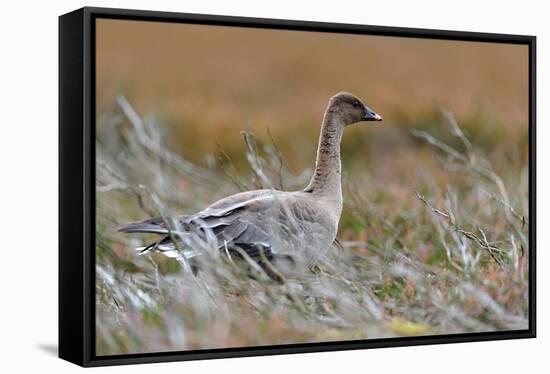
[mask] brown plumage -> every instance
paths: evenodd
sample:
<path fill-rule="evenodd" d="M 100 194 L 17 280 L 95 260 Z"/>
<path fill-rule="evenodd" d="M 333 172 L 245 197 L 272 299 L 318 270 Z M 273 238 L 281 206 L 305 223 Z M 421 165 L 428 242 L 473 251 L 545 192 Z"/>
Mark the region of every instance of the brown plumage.
<path fill-rule="evenodd" d="M 342 207 L 340 144 L 344 128 L 348 125 L 364 121 L 382 121 L 381 117 L 362 103 L 360 99 L 349 93 L 339 93 L 330 99 L 323 118 L 314 173 L 309 184 L 304 190 L 288 192 L 267 189 L 243 192 L 223 198 L 205 209 L 195 214 L 175 217 L 169 223 L 158 217 L 120 227 L 119 231 L 127 233 L 153 233 L 163 235 L 158 241 L 139 249 L 140 253 L 159 251 L 171 257 L 188 259 L 201 255 L 201 252 L 189 247 L 184 238 L 194 232 L 205 239 L 208 231 L 213 234 L 219 249 L 237 255 L 244 253 L 253 259 L 259 261 L 266 258 L 274 261 L 278 258 L 292 258 L 294 263 L 299 265 L 310 266 L 322 256 L 335 240 Z M 183 242 L 177 247 L 173 241 L 175 237 Z"/>

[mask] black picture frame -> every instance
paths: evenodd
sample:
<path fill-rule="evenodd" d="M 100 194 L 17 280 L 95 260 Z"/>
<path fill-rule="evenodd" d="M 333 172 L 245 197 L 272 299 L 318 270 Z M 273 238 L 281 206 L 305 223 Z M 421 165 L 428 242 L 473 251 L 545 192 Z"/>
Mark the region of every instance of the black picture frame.
<path fill-rule="evenodd" d="M 534 338 L 536 334 L 536 121 L 536 36 L 531 36 L 390 27 L 237 17 L 150 11 L 85 7 L 59 17 L 59 357 L 82 366 L 96 366 L 266 355 L 403 346 L 527 338 Z M 106 356 L 95 356 L 95 256 L 94 252 L 95 228 L 95 21 L 99 18 L 137 20 L 260 28 L 314 31 L 468 41 L 522 44 L 529 47 L 529 219 L 530 223 L 529 290 L 529 328 L 525 330 L 392 338 L 366 340 L 217 349 Z"/>

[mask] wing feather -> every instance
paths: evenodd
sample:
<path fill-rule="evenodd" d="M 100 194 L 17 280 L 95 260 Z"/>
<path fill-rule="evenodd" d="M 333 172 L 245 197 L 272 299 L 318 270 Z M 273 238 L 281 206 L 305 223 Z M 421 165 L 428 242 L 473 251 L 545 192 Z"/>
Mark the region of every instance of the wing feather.
<path fill-rule="evenodd" d="M 198 213 L 188 216 L 180 216 L 175 218 L 179 223 L 183 231 L 187 233 L 195 232 L 199 234 L 211 229 L 218 240 L 219 250 L 229 249 L 233 246 L 237 246 L 253 259 L 259 259 L 261 252 L 269 258 L 272 254 L 273 239 L 255 223 L 258 213 L 268 209 L 272 206 L 274 200 L 284 200 L 288 195 L 279 191 L 269 190 L 260 190 L 240 193 L 220 200 Z M 126 233 L 152 233 L 164 235 L 161 239 L 141 249 L 139 253 L 143 254 L 152 251 L 158 251 L 172 258 L 178 251 L 170 233 L 170 229 L 161 216 L 129 224 L 118 229 L 118 231 Z M 184 252 L 188 251 L 194 256 L 198 255 L 197 251 L 190 248 L 184 248 Z"/>

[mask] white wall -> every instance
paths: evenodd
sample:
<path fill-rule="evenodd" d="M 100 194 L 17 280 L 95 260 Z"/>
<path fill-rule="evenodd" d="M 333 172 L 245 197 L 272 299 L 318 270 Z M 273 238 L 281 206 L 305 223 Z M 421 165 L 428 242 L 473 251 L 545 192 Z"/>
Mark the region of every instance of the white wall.
<path fill-rule="evenodd" d="M 57 359 L 52 352 L 57 342 L 57 16 L 85 5 L 322 21 L 538 35 L 538 209 L 538 312 L 539 338 L 531 340 L 477 343 L 295 355 L 104 368 L 93 371 L 102 373 L 112 371 L 132 373 L 154 370 L 159 373 L 178 372 L 224 373 L 228 372 L 273 373 L 303 371 L 321 373 L 342 372 L 346 370 L 363 372 L 444 373 L 487 372 L 492 373 L 516 373 L 540 366 L 549 361 L 543 352 L 549 352 L 549 299 L 548 295 L 549 273 L 544 271 L 549 260 L 544 244 L 549 240 L 550 230 L 542 230 L 549 224 L 546 213 L 550 208 L 548 195 L 549 174 L 545 172 L 545 162 L 550 162 L 550 148 L 544 143 L 550 140 L 550 128 L 544 125 L 549 120 L 550 81 L 546 67 L 550 66 L 548 11 L 544 9 L 544 1 L 454 1 L 444 5 L 442 1 L 391 1 L 387 0 L 369 1 L 300 2 L 296 0 L 258 1 L 249 0 L 125 1 L 64 1 L 26 3 L 14 0 L 3 2 L 0 39 L 0 88 L 2 95 L 0 114 L 0 160 L 2 181 L 0 189 L 0 231 L 3 237 L 0 252 L 0 370 L 7 373 L 20 369 L 50 370 L 62 373 L 76 371 L 76 366 Z M 32 233 L 26 229 L 30 219 L 34 221 Z"/>

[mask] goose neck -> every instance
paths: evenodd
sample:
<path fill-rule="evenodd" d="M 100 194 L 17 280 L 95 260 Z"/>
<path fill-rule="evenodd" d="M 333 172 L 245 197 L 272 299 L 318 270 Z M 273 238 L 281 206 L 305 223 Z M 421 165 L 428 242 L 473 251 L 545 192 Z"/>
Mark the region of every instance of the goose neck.
<path fill-rule="evenodd" d="M 305 191 L 319 193 L 329 193 L 341 195 L 341 169 L 340 144 L 344 127 L 338 117 L 333 115 L 330 111 L 326 111 L 319 140 L 314 175 Z"/>

